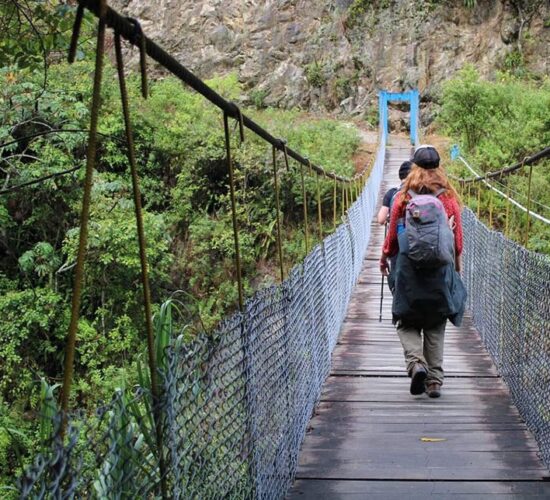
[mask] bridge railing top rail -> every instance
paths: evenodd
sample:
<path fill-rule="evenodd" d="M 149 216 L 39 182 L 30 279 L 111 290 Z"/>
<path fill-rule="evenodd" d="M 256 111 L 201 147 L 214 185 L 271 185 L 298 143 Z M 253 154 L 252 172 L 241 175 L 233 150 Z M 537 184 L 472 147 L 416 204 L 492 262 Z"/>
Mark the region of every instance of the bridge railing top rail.
<path fill-rule="evenodd" d="M 123 38 L 136 47 L 142 46 L 148 56 L 219 108 L 227 115 L 237 120 L 244 126 L 269 143 L 278 150 L 283 151 L 299 163 L 312 169 L 316 174 L 345 183 L 348 183 L 363 177 L 367 172 L 367 168 L 351 177 L 342 176 L 326 170 L 321 166 L 315 164 L 295 150 L 289 147 L 283 139 L 274 136 L 264 128 L 241 111 L 238 105 L 233 102 L 227 100 L 189 70 L 142 32 L 136 37 L 136 22 L 122 15 L 112 8 L 107 6 L 103 17 L 107 26 L 111 28 Z M 79 0 L 79 5 L 86 8 L 99 17 L 101 13 L 101 0 Z"/>

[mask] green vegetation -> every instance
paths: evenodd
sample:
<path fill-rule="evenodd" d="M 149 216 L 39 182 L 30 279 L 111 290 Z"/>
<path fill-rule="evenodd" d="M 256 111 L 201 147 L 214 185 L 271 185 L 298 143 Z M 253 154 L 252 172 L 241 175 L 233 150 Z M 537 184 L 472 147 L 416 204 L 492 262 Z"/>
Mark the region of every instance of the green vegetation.
<path fill-rule="evenodd" d="M 42 1 L 33 1 L 27 2 L 12 0 L 6 0 L 0 3 L 0 28 L 2 35 L 0 39 L 0 67 L 15 64 L 20 68 L 44 68 L 44 64 L 64 54 L 69 42 L 74 16 L 75 8 L 62 2 Z M 84 54 L 80 49 L 77 54 L 77 59 L 84 58 Z"/>
<path fill-rule="evenodd" d="M 346 21 L 346 26 L 351 29 L 363 25 L 367 17 L 367 14 L 370 10 L 374 13 L 380 10 L 390 7 L 392 0 L 354 0 L 348 9 Z M 371 22 L 376 23 L 376 19 L 374 17 Z"/>
<path fill-rule="evenodd" d="M 515 74 L 502 73 L 495 82 L 484 81 L 473 67 L 467 66 L 443 87 L 443 104 L 439 118 L 439 122 L 448 134 L 456 139 L 463 147 L 465 156 L 473 166 L 482 172 L 494 171 L 520 161 L 525 157 L 540 151 L 550 144 L 550 119 L 548 113 L 550 106 L 550 79 L 534 80 L 519 79 Z M 550 161 L 546 160 L 533 167 L 531 209 L 548 219 L 550 215 Z M 511 196 L 524 206 L 528 205 L 528 169 L 526 168 L 513 175 L 492 182 L 504 192 L 510 191 Z M 492 221 L 497 229 L 504 230 L 506 226 L 506 202 L 496 194 L 491 201 L 491 194 L 485 190 L 481 195 L 479 210 L 481 215 L 487 219 L 491 210 L 493 214 Z M 550 254 L 550 228 L 539 221 L 531 221 L 528 248 Z M 508 224 L 511 236 L 523 244 L 526 240 L 526 213 L 511 208 Z M 457 161 L 452 171 L 468 178 L 472 175 Z M 468 202 L 477 211 L 477 192 L 473 191 Z"/>
<path fill-rule="evenodd" d="M 43 68 L 5 66 L 0 69 L 0 169 L 1 190 L 40 181 L 0 195 L 0 471 L 0 483 L 9 483 L 20 468 L 19 458 L 35 452 L 40 438 L 38 411 L 41 399 L 41 378 L 53 385 L 61 378 L 78 233 L 78 224 L 93 67 L 86 59 L 70 66 L 60 63 L 49 65 L 47 87 L 43 87 Z M 150 99 L 141 99 L 138 78 L 133 75 L 128 80 L 143 201 L 153 301 L 159 305 L 176 290 L 181 290 L 182 312 L 178 317 L 179 328 L 186 325 L 186 340 L 200 330 L 210 330 L 237 306 L 231 214 L 221 112 L 172 78 L 150 83 Z M 140 383 L 140 360 L 145 349 L 139 258 L 117 79 L 113 67 L 105 67 L 98 161 L 94 174 L 88 251 L 71 407 L 93 408 L 120 389 Z M 277 279 L 275 208 L 270 147 L 247 130 L 244 144 L 239 145 L 236 123 L 232 122 L 244 283 L 247 294 Z M 292 111 L 268 110 L 246 110 L 276 135 L 286 138 L 290 145 L 330 171 L 347 175 L 354 173 L 351 158 L 358 144 L 358 132 L 331 120 L 311 118 Z M 284 253 L 286 270 L 305 256 L 299 169 L 293 162 L 288 172 L 280 155 L 281 208 L 284 215 Z M 242 92 L 234 75 L 211 80 L 210 84 L 227 98 L 235 101 Z M 332 181 L 321 182 L 326 234 L 332 227 Z M 307 178 L 309 213 L 316 214 L 314 178 Z M 128 403 L 122 393 L 119 398 L 122 415 Z M 310 239 L 316 239 L 317 229 L 312 219 Z M 76 168 L 71 174 L 41 178 Z"/>
<path fill-rule="evenodd" d="M 306 77 L 311 86 L 316 87 L 322 87 L 326 83 L 327 79 L 323 65 L 317 61 L 314 61 L 306 66 L 305 71 Z"/>
<path fill-rule="evenodd" d="M 253 105 L 258 109 L 263 109 L 266 107 L 265 100 L 268 96 L 269 92 L 267 89 L 254 89 L 250 94 L 250 99 Z"/>

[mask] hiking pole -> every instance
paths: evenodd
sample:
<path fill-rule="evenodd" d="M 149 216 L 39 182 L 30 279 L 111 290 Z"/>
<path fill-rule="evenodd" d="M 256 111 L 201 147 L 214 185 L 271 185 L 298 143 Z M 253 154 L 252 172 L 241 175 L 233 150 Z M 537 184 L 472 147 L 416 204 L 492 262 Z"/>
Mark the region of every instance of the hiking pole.
<path fill-rule="evenodd" d="M 381 289 L 380 309 L 379 318 L 379 322 L 383 321 L 382 320 L 382 311 L 383 301 L 384 281 L 384 274 L 382 274 Z M 385 241 L 387 233 L 387 227 L 388 225 L 387 220 L 384 226 L 384 241 Z"/>

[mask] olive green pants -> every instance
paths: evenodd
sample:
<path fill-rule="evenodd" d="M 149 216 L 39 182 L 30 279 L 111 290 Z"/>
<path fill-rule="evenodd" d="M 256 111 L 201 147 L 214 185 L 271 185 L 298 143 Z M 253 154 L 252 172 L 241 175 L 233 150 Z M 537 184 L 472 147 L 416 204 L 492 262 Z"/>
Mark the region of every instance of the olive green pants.
<path fill-rule="evenodd" d="M 425 367 L 428 373 L 426 380 L 426 384 L 433 382 L 443 383 L 444 375 L 443 364 L 444 341 L 446 321 L 445 321 L 433 327 L 422 329 L 411 326 L 405 325 L 400 322 L 397 325 L 397 332 L 404 350 L 405 362 L 410 377 L 414 363 L 419 363 Z"/>

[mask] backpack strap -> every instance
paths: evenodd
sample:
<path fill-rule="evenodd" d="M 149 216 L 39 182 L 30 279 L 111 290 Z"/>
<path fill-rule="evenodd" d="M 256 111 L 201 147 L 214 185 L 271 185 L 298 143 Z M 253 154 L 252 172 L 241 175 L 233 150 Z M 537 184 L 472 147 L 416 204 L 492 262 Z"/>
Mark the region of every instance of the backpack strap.
<path fill-rule="evenodd" d="M 418 197 L 418 192 L 417 194 L 414 190 L 410 189 L 408 191 L 409 196 L 412 198 L 416 197 L 417 195 Z"/>

